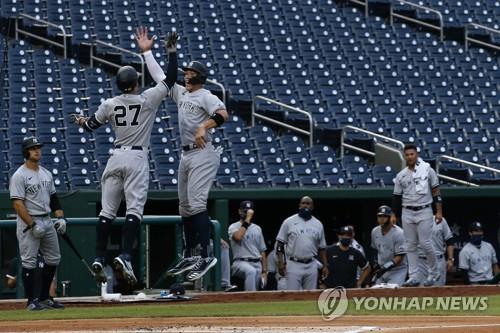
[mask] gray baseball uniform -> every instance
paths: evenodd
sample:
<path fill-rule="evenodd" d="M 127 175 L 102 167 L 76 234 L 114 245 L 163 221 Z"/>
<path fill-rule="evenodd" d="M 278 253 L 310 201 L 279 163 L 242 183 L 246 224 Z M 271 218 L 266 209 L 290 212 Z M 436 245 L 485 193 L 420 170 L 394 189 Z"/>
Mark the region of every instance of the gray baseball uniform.
<path fill-rule="evenodd" d="M 211 143 L 211 136 L 210 131 L 207 131 L 205 137 L 206 146 L 203 150 L 194 148 L 195 140 L 195 134 L 200 125 L 206 121 L 218 110 L 225 109 L 224 105 L 218 98 L 209 91 L 203 88 L 190 93 L 182 86 L 175 83 L 171 91 L 171 96 L 178 106 L 179 127 L 183 152 L 179 167 L 178 177 L 179 203 L 179 214 L 182 216 L 191 216 L 206 210 L 206 207 L 209 191 L 214 180 L 220 163 L 220 153 L 214 149 Z"/>
<path fill-rule="evenodd" d="M 314 258 L 318 254 L 318 250 L 325 249 L 326 245 L 323 224 L 313 216 L 310 220 L 306 221 L 297 214 L 294 214 L 286 219 L 281 226 L 276 239 L 286 245 L 286 251 L 287 261 L 286 265 L 287 281 L 287 290 L 311 290 L 317 288 L 318 272 L 318 267 Z"/>
<path fill-rule="evenodd" d="M 266 250 L 266 246 L 261 228 L 257 225 L 253 223 L 249 225 L 243 237 L 239 242 L 233 239 L 233 234 L 239 230 L 242 222 L 238 221 L 229 226 L 228 230 L 228 234 L 233 253 L 232 274 L 245 280 L 245 291 L 254 291 L 258 289 L 261 281 L 262 266 L 261 261 L 261 253 Z"/>
<path fill-rule="evenodd" d="M 27 168 L 25 165 L 21 165 L 13 175 L 10 181 L 10 198 L 22 200 L 28 212 L 32 217 L 37 226 L 41 226 L 45 232 L 42 238 L 37 238 L 33 236 L 32 230 L 22 233 L 27 226 L 21 218 L 17 215 L 17 226 L 16 233 L 19 244 L 20 254 L 23 268 L 32 269 L 36 267 L 38 251 L 40 251 L 48 265 L 57 266 L 60 260 L 60 252 L 57 234 L 49 215 L 51 211 L 50 204 L 50 196 L 56 192 L 52 175 L 48 170 L 39 165 L 38 171 Z"/>
<path fill-rule="evenodd" d="M 447 268 L 445 254 L 447 246 L 445 242 L 454 237 L 445 218 L 443 218 L 441 223 L 439 224 L 434 223 L 431 232 L 431 238 L 433 246 L 437 259 L 437 266 L 440 273 L 440 277 L 436 284 L 437 285 L 445 285 Z M 419 259 L 418 268 L 418 281 L 423 281 L 427 279 L 430 266 L 423 250 L 418 246 Z"/>
<path fill-rule="evenodd" d="M 116 134 L 115 147 L 102 175 L 102 210 L 100 215 L 110 219 L 114 219 L 123 196 L 125 196 L 127 210 L 126 215 L 132 214 L 142 219 L 143 211 L 146 200 L 149 183 L 149 173 L 148 150 L 156 112 L 162 100 L 170 93 L 165 83 L 161 82 L 154 87 L 146 90 L 141 95 L 129 94 L 123 94 L 107 100 L 102 103 L 95 114 L 96 120 L 102 124 L 110 122 Z"/>
<path fill-rule="evenodd" d="M 468 271 L 469 280 L 471 283 L 475 283 L 492 279 L 493 275 L 492 265 L 497 263 L 496 253 L 492 245 L 488 242 L 482 241 L 480 246 L 478 247 L 468 242 L 462 249 L 459 254 L 459 268 Z"/>
<path fill-rule="evenodd" d="M 409 278 L 415 280 L 418 278 L 418 256 L 417 247 L 419 244 L 428 260 L 430 267 L 429 274 L 436 274 L 437 268 L 436 256 L 432 246 L 431 233 L 433 223 L 433 213 L 431 205 L 433 201 L 431 189 L 439 186 L 439 181 L 435 172 L 430 165 L 419 158 L 419 159 L 413 171 L 407 167 L 398 173 L 394 181 L 394 195 L 402 195 L 402 220 L 404 233 L 407 244 L 407 251 L 409 271 Z"/>
<path fill-rule="evenodd" d="M 381 226 L 377 226 L 371 230 L 371 247 L 377 250 L 377 263 L 381 266 L 387 262 L 393 260 L 395 256 L 399 255 L 406 254 L 405 238 L 403 230 L 398 226 L 394 226 L 383 236 Z M 383 283 L 391 283 L 401 285 L 404 283 L 407 273 L 407 260 L 405 256 L 400 264 L 384 273 L 381 277 L 377 279 L 376 284 Z"/>
<path fill-rule="evenodd" d="M 287 290 L 287 283 L 286 276 L 281 276 L 278 271 L 278 259 L 276 255 L 276 251 L 274 248 L 268 255 L 267 260 L 268 272 L 271 273 L 275 273 L 275 277 L 277 282 L 277 290 Z"/>

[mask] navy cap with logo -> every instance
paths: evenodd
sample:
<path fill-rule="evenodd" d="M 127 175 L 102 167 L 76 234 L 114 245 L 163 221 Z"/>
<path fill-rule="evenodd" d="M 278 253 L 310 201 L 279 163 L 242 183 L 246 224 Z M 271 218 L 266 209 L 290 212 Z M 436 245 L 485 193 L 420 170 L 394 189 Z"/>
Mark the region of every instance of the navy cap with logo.
<path fill-rule="evenodd" d="M 377 216 L 390 216 L 392 214 L 392 210 L 389 206 L 385 205 L 383 205 L 378 208 Z"/>
<path fill-rule="evenodd" d="M 240 202 L 240 209 L 246 210 L 249 209 L 253 209 L 254 207 L 254 205 L 252 201 L 247 200 Z"/>
<path fill-rule="evenodd" d="M 482 231 L 483 229 L 483 227 L 481 223 L 477 221 L 475 221 L 471 223 L 469 227 L 469 231 Z"/>
<path fill-rule="evenodd" d="M 342 226 L 339 230 L 337 234 L 339 235 L 343 235 L 352 236 L 353 234 L 353 228 L 350 226 Z"/>

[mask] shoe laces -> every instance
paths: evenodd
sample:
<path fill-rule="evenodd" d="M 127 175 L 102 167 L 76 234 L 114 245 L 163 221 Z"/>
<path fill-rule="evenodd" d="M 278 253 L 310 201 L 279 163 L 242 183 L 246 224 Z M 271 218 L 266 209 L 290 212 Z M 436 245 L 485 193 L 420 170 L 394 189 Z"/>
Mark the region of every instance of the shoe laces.
<path fill-rule="evenodd" d="M 200 268 L 205 262 L 205 258 L 200 258 L 202 259 L 199 259 L 193 268 L 193 271 L 201 269 Z"/>

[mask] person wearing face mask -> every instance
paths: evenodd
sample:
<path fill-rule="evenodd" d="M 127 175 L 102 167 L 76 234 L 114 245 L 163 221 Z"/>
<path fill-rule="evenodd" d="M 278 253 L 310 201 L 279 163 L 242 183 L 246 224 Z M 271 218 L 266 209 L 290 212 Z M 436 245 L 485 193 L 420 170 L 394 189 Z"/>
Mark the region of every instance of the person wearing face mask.
<path fill-rule="evenodd" d="M 354 231 L 352 227 L 348 226 L 345 226 L 340 228 L 337 235 L 339 239 L 338 243 L 327 248 L 326 252 L 328 263 L 329 274 L 324 283 L 327 288 L 333 288 L 339 286 L 346 288 L 360 288 L 365 279 L 370 273 L 370 266 L 361 252 L 352 246 L 353 242 Z M 358 280 L 357 278 L 357 269 L 360 268 L 360 275 Z"/>
<path fill-rule="evenodd" d="M 500 270 L 497 264 L 496 252 L 491 244 L 483 240 L 483 225 L 479 222 L 472 222 L 469 228 L 470 241 L 462 249 L 459 254 L 459 268 L 463 275 L 464 280 L 466 284 L 484 284 L 491 283 L 494 274 L 500 273 Z"/>
<path fill-rule="evenodd" d="M 400 227 L 391 223 L 390 218 L 392 210 L 389 206 L 383 205 L 378 208 L 377 217 L 378 226 L 374 227 L 371 233 L 371 247 L 377 252 L 375 257 L 374 274 L 372 280 L 376 284 L 385 283 L 396 284 L 400 287 L 405 281 L 408 269 L 406 257 L 406 252 L 405 239 L 403 231 Z"/>
<path fill-rule="evenodd" d="M 310 197 L 306 196 L 300 200 L 299 207 L 299 212 L 285 219 L 281 226 L 276 239 L 277 241 L 276 253 L 278 258 L 278 270 L 279 274 L 287 277 L 287 290 L 311 290 L 317 288 L 318 274 L 318 267 L 314 257 L 319 253 L 323 265 L 322 272 L 323 281 L 328 275 L 328 264 L 326 256 L 326 244 L 323 225 L 319 220 L 312 215 L 314 207 L 313 201 Z"/>

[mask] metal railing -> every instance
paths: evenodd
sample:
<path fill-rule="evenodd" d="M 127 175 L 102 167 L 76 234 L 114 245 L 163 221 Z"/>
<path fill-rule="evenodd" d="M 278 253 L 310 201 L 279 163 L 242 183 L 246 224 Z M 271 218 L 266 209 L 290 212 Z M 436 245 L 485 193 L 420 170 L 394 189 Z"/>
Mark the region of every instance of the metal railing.
<path fill-rule="evenodd" d="M 175 225 L 175 233 L 174 238 L 176 254 L 174 264 L 178 259 L 182 258 L 183 250 L 182 218 L 179 216 L 167 216 L 145 215 L 140 225 L 138 237 L 139 267 L 139 275 L 146 284 L 146 288 L 150 288 L 149 273 L 149 227 L 152 225 L 167 225 L 165 224 Z M 72 226 L 95 226 L 99 221 L 97 217 L 90 217 L 88 218 L 68 218 L 68 235 L 72 238 L 75 245 L 81 252 L 84 257 L 85 254 L 76 241 L 78 238 L 73 235 Z M 216 220 L 211 220 L 213 231 L 214 255 L 220 264 L 220 246 L 215 246 L 220 244 L 221 234 L 221 228 L 220 223 Z M 216 264 L 212 276 L 213 280 L 211 281 L 215 290 L 221 290 L 221 266 Z M 16 220 L 0 220 L 0 228 L 12 227 L 16 227 Z M 22 298 L 23 289 L 21 285 L 23 279 L 18 279 L 18 284 L 16 290 L 17 298 Z M 114 220 L 113 224 L 123 225 L 125 221 L 125 217 L 119 217 Z M 72 254 L 65 254 L 63 258 L 68 258 L 64 260 L 72 260 L 77 257 Z M 60 245 L 65 243 L 60 240 Z M 75 261 L 75 266 L 80 264 Z"/>
<path fill-rule="evenodd" d="M 216 81 L 211 79 L 207 79 L 206 81 L 211 84 L 218 86 L 220 89 L 221 87 L 222 95 L 222 100 L 223 102 L 226 106 L 227 108 L 226 101 L 226 90 L 224 86 L 220 83 Z M 183 68 L 178 68 L 178 72 L 179 71 L 183 73 L 185 72 L 181 69 Z"/>
<path fill-rule="evenodd" d="M 408 1 L 402 0 L 397 0 L 396 3 L 404 4 L 415 8 L 422 9 L 428 12 L 434 13 L 438 16 L 440 25 L 434 25 L 424 21 L 394 12 L 394 5 L 391 5 L 390 14 L 390 24 L 393 25 L 393 17 L 394 17 L 427 27 L 433 29 L 438 30 L 440 34 L 440 40 L 443 41 L 444 39 L 444 31 L 443 18 L 441 12 L 438 11 L 429 7 L 419 5 Z"/>
<path fill-rule="evenodd" d="M 493 29 L 489 27 L 482 25 L 474 23 L 470 23 L 465 26 L 465 49 L 468 50 L 469 46 L 469 42 L 475 43 L 484 46 L 492 48 L 498 50 L 500 50 L 500 45 L 495 45 L 497 44 L 490 43 L 473 38 L 469 37 L 470 27 L 478 28 L 486 30 L 490 32 L 495 33 L 500 35 L 500 30 Z"/>
<path fill-rule="evenodd" d="M 464 160 L 447 155 L 439 155 L 436 160 L 436 172 L 439 177 L 446 180 L 457 183 L 474 187 L 480 187 L 480 185 L 470 182 L 455 178 L 446 175 L 440 174 L 441 165 L 443 160 L 447 160 L 451 161 L 456 162 L 470 166 L 500 174 L 500 170 Z"/>
<path fill-rule="evenodd" d="M 375 156 L 375 153 L 355 146 L 345 143 L 345 135 L 346 129 L 349 129 L 366 134 L 372 137 L 377 138 L 396 144 L 403 150 L 404 148 L 404 144 L 402 141 L 395 139 L 369 131 L 364 129 L 349 125 L 348 126 L 343 127 L 342 131 L 341 140 L 341 157 L 345 156 L 344 155 L 344 147 L 370 156 Z"/>
<path fill-rule="evenodd" d="M 37 18 L 27 14 L 22 13 L 15 19 L 15 39 L 18 40 L 19 38 L 19 33 L 55 46 L 59 47 L 63 49 L 63 55 L 66 60 L 67 57 L 67 43 L 66 38 L 72 35 L 71 34 L 67 34 L 65 30 L 64 26 L 55 24 L 48 21 Z M 32 20 L 45 25 L 59 29 L 63 38 L 63 42 L 62 44 L 46 38 L 40 36 L 19 28 L 18 20 L 21 18 Z"/>
<path fill-rule="evenodd" d="M 350 0 L 350 2 L 357 4 L 364 7 L 365 15 L 366 18 L 369 14 L 369 4 L 368 0 L 363 0 L 365 1 L 359 0 Z"/>
<path fill-rule="evenodd" d="M 312 147 L 314 142 L 313 137 L 313 119 L 310 113 L 303 110 L 277 101 L 263 96 L 258 95 L 253 98 L 251 113 L 251 127 L 255 126 L 255 117 L 272 123 L 289 129 L 296 132 L 309 136 L 309 146 Z M 309 131 L 304 130 L 302 129 L 285 123 L 263 115 L 256 112 L 256 100 L 262 100 L 268 102 L 266 103 L 275 104 L 289 110 L 297 112 L 306 116 L 309 122 Z"/>
<path fill-rule="evenodd" d="M 127 53 L 135 56 L 139 58 L 141 63 L 141 70 L 140 74 L 141 78 L 141 87 L 145 87 L 145 76 L 144 74 L 145 64 L 143 56 L 140 54 L 114 45 L 100 40 L 95 40 L 93 44 L 90 48 L 90 67 L 93 68 L 94 66 L 94 60 L 116 68 L 122 67 L 122 65 L 112 62 L 94 55 L 94 50 L 93 46 L 97 44 L 111 48 L 121 52 Z"/>

